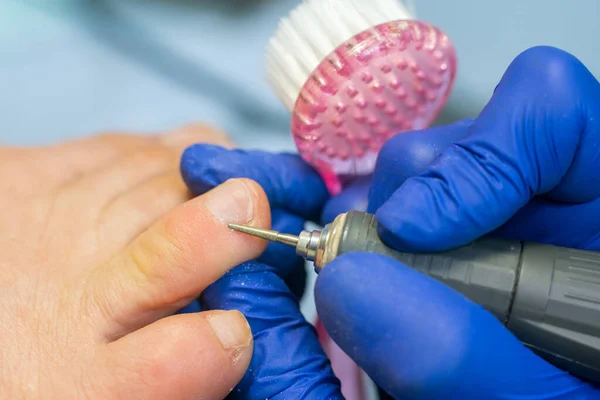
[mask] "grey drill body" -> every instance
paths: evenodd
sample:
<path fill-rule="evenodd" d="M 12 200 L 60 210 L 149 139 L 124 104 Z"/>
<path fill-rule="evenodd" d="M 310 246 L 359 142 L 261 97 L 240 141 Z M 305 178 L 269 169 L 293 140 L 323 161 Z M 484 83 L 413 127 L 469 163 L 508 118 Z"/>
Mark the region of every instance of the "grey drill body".
<path fill-rule="evenodd" d="M 375 215 L 354 211 L 340 215 L 320 231 L 304 231 L 298 236 L 244 226 L 231 224 L 230 228 L 261 238 L 295 247 L 298 254 L 313 262 L 317 273 L 330 261 L 341 254 L 356 251 L 379 253 L 397 260 L 444 283 L 487 309 L 526 346 L 553 364 L 583 379 L 600 383 L 600 253 L 566 248 L 549 245 L 490 238 L 483 238 L 465 246 L 442 253 L 419 254 L 403 253 L 386 246 L 378 237 Z"/>

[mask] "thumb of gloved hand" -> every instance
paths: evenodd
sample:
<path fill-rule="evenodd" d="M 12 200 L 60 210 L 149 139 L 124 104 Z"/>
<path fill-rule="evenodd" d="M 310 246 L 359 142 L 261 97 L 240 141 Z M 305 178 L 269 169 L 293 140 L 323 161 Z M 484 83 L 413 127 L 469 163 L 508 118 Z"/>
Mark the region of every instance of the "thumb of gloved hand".
<path fill-rule="evenodd" d="M 371 253 L 347 253 L 333 260 L 321 272 L 316 282 L 315 295 L 318 314 L 331 337 L 385 391 L 397 399 L 572 399 L 592 398 L 600 395 L 595 389 L 546 362 L 522 345 L 500 322 L 484 309 L 443 284 L 389 258 Z"/>

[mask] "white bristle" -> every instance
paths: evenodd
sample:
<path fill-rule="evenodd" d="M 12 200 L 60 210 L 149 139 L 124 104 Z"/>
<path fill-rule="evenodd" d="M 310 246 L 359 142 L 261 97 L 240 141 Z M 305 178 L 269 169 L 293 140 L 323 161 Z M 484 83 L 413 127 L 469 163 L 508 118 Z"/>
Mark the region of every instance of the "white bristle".
<path fill-rule="evenodd" d="M 373 26 L 390 21 L 414 18 L 402 0 L 305 0 L 286 17 L 282 19 L 276 33 L 269 42 L 266 59 L 267 78 L 272 88 L 288 110 L 292 110 L 297 97 L 303 85 L 317 66 L 338 46 L 353 36 Z"/>

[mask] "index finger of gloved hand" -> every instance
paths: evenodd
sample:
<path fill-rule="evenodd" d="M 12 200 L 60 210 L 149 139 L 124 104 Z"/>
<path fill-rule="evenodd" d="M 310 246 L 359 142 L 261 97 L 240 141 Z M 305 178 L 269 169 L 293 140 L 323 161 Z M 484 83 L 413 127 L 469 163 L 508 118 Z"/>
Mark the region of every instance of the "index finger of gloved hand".
<path fill-rule="evenodd" d="M 573 204 L 554 201 L 548 198 L 536 197 L 522 208 L 507 222 L 491 233 L 495 236 L 500 236 L 505 238 L 545 243 L 574 248 L 596 249 L 600 248 L 600 239 L 597 234 L 600 230 L 600 218 L 594 217 L 600 214 L 600 198 L 590 202 Z M 390 139 L 379 155 L 369 198 L 369 211 L 374 212 L 408 179 L 426 170 L 429 166 L 448 146 L 464 137 L 473 120 L 467 119 L 447 126 L 443 126 L 401 134 Z M 339 196 L 332 198 L 323 210 L 329 210 L 331 202 L 342 203 L 338 198 L 350 197 L 343 191 Z"/>
<path fill-rule="evenodd" d="M 408 251 L 440 251 L 467 243 L 501 226 L 536 194 L 565 202 L 585 202 L 600 195 L 600 180 L 593 178 L 600 160 L 600 86 L 594 77 L 576 58 L 560 50 L 548 47 L 537 47 L 524 52 L 511 63 L 490 101 L 469 129 L 465 137 L 447 148 L 426 171 L 405 181 L 376 213 L 381 230 L 382 239 L 399 250 Z"/>
<path fill-rule="evenodd" d="M 491 233 L 493 236 L 516 240 L 550 244 L 575 249 L 600 250 L 600 198 L 584 203 L 565 203 L 538 197 L 534 199 L 522 208 L 505 224 Z"/>
<path fill-rule="evenodd" d="M 249 178 L 259 183 L 266 193 L 272 208 L 281 208 L 300 216 L 309 219 L 316 218 L 322 207 L 328 197 L 328 193 L 324 183 L 316 171 L 303 161 L 298 155 L 283 153 L 272 153 L 261 151 L 229 150 L 213 145 L 197 144 L 186 149 L 181 159 L 180 168 L 184 180 L 192 192 L 199 194 L 230 178 L 239 177 Z"/>
<path fill-rule="evenodd" d="M 258 262 L 248 262 L 233 269 L 203 292 L 200 299 L 203 309 L 214 309 L 239 310 L 246 318 L 253 332 L 254 342 L 253 357 L 248 371 L 240 383 L 232 392 L 228 398 L 235 399 L 333 399 L 343 399 L 340 390 L 340 383 L 334 375 L 328 360 L 319 343 L 315 330 L 304 318 L 300 312 L 298 303 L 274 268 Z"/>
<path fill-rule="evenodd" d="M 490 313 L 440 282 L 384 256 L 368 253 L 347 253 L 330 262 L 321 272 L 316 282 L 315 293 L 318 314 L 331 337 L 380 386 L 395 399 L 460 399 L 464 400 L 525 398 L 532 399 L 576 399 L 597 397 L 600 392 L 540 358 L 525 347 Z"/>

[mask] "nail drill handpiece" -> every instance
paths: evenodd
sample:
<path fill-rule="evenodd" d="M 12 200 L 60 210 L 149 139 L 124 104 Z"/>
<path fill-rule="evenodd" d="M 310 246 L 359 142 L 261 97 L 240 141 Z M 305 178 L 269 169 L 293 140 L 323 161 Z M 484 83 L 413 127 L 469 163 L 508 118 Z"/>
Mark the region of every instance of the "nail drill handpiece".
<path fill-rule="evenodd" d="M 354 211 L 339 215 L 331 224 L 325 225 L 321 231 L 303 231 L 297 236 L 230 223 L 229 228 L 257 237 L 295 247 L 297 254 L 313 262 L 317 273 L 337 256 L 354 251 L 377 253 L 394 259 L 449 286 L 485 308 L 497 318 L 530 349 L 546 360 L 580 378 L 600 383 L 600 269 L 600 253 L 541 244 L 492 238 L 483 238 L 467 245 L 441 253 L 402 253 L 387 246 L 379 239 L 375 215 Z"/>
<path fill-rule="evenodd" d="M 323 232 L 319 231 L 302 231 L 299 236 L 289 234 L 285 234 L 272 230 L 255 228 L 243 225 L 233 224 L 228 224 L 229 228 L 244 233 L 273 242 L 281 243 L 296 248 L 296 253 L 301 256 L 315 263 L 317 269 L 323 262 L 323 254 L 327 247 L 329 227 L 326 227 Z"/>

